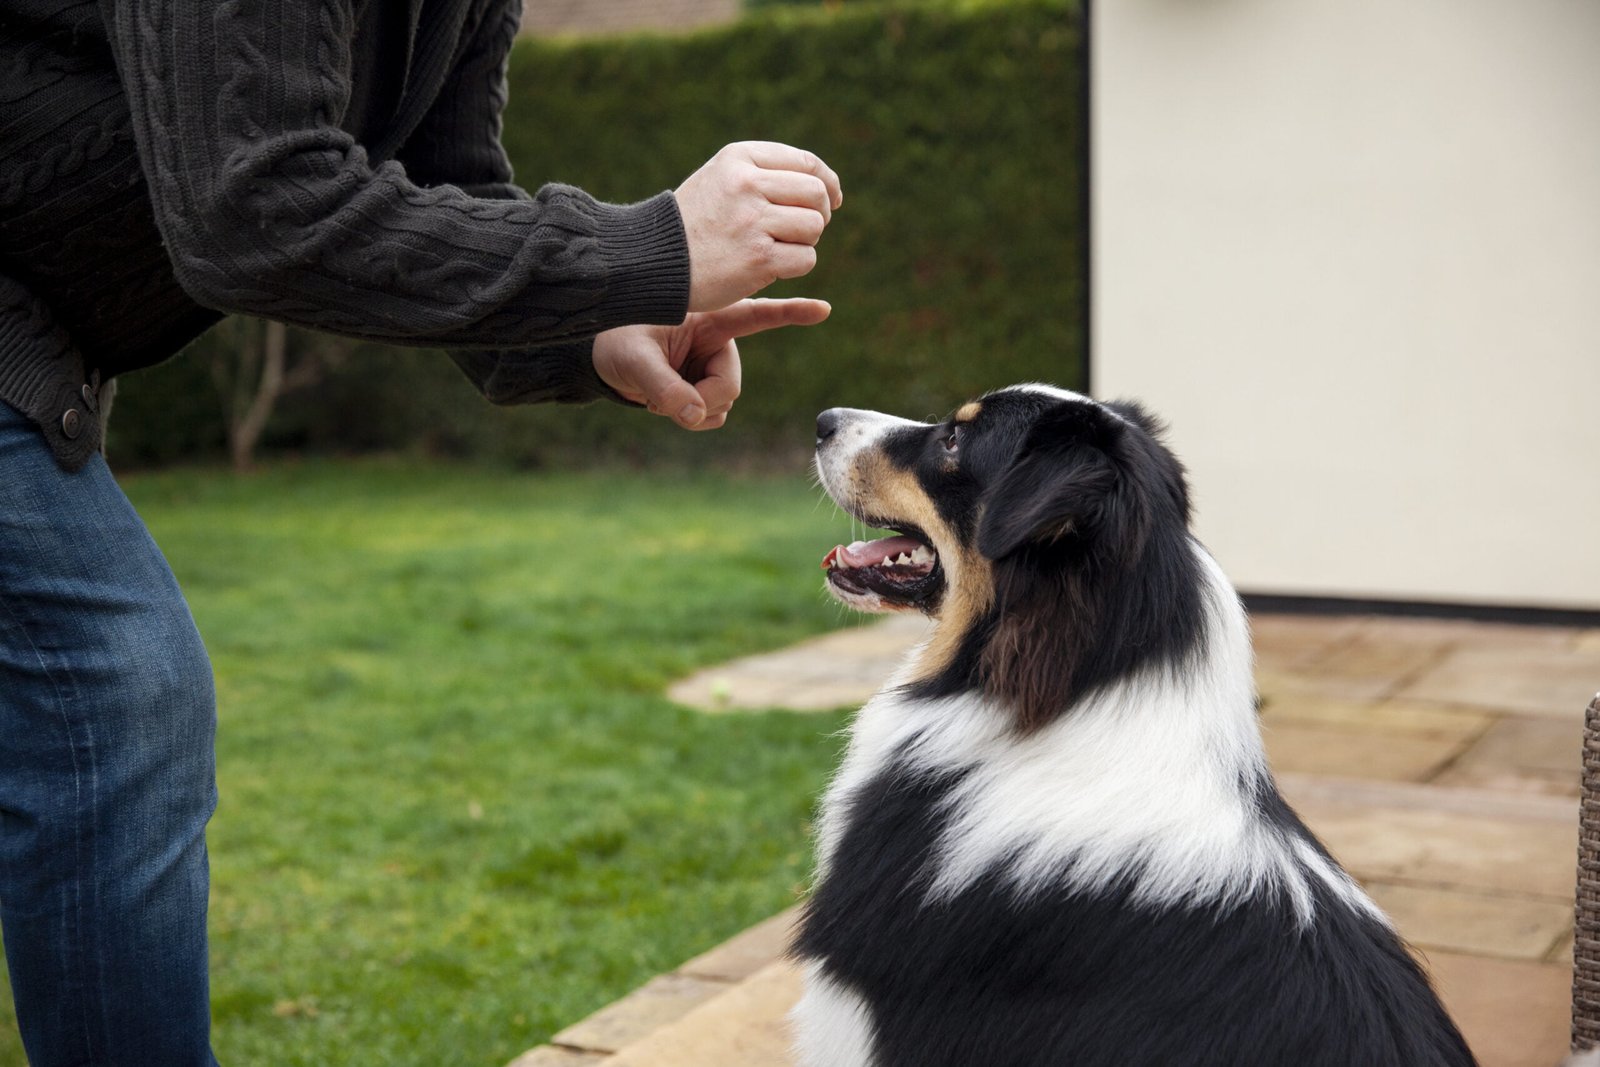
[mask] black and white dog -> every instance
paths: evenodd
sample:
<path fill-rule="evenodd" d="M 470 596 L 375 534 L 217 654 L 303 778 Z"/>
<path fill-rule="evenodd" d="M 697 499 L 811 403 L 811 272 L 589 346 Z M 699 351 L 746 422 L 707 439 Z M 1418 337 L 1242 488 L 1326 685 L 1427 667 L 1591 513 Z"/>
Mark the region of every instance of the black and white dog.
<path fill-rule="evenodd" d="M 1248 622 L 1230 582 L 1191 534 L 1184 472 L 1144 410 L 1033 384 L 993 392 L 936 426 L 859 410 L 831 409 L 818 418 L 817 466 L 824 489 L 852 516 L 903 535 L 834 549 L 824 562 L 829 587 L 842 602 L 868 611 L 921 610 L 938 620 L 928 639 L 854 721 L 847 757 L 827 794 L 818 834 L 818 879 L 793 949 L 805 966 L 805 993 L 792 1018 L 804 1067 L 1311 1067 L 1420 1067 L 1473 1064 L 1473 1056 L 1388 921 L 1285 804 L 1268 772 L 1258 729 Z"/>

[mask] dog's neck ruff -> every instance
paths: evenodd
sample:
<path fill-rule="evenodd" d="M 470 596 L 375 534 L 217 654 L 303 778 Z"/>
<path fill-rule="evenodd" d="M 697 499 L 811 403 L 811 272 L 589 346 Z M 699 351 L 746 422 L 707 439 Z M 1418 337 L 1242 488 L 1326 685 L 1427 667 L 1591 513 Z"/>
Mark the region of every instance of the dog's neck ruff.
<path fill-rule="evenodd" d="M 1010 716 L 975 691 L 938 699 L 917 699 L 901 686 L 917 673 L 918 649 L 892 682 L 862 709 L 853 724 L 848 754 L 828 794 L 818 837 L 819 871 L 824 878 L 833 852 L 848 826 L 852 795 L 885 772 L 945 778 L 953 782 L 942 803 L 945 828 L 922 876 L 930 899 L 949 899 L 987 875 L 998 875 L 1020 894 L 1125 889 L 1135 901 L 1161 907 L 1227 905 L 1267 893 L 1282 893 L 1305 924 L 1313 917 L 1313 878 L 1362 911 L 1379 914 L 1351 880 L 1304 837 L 1270 817 L 1260 800 L 1275 793 L 1259 735 L 1248 625 L 1236 595 L 1209 554 L 1191 542 L 1200 565 L 1204 617 L 1198 653 L 1182 671 L 1154 665 L 1088 693 L 1055 721 L 1029 735 L 1016 732 Z"/>

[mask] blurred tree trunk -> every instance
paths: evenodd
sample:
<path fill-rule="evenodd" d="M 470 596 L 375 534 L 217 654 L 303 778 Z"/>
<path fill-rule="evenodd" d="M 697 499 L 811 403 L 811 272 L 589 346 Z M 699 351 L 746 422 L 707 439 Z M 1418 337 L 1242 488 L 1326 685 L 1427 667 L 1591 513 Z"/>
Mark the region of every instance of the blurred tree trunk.
<path fill-rule="evenodd" d="M 283 323 L 236 317 L 218 326 L 219 342 L 211 354 L 211 374 L 225 405 L 229 452 L 234 470 L 242 472 L 252 469 L 255 452 L 282 395 L 318 383 L 329 369 L 342 361 L 343 349 L 331 344 L 291 346 L 289 332 Z"/>
<path fill-rule="evenodd" d="M 243 472 L 251 468 L 255 450 L 284 386 L 287 351 L 287 330 L 282 323 L 267 321 L 260 331 L 259 360 L 260 374 L 252 396 L 235 405 L 235 416 L 229 421 L 229 450 L 234 470 Z M 246 381 L 245 375 L 241 373 L 239 381 Z"/>

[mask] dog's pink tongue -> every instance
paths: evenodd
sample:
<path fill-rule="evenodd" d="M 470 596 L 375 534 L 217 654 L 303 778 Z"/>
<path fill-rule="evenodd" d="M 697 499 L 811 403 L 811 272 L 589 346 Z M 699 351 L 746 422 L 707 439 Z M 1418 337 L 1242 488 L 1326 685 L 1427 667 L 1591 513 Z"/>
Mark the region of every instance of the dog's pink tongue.
<path fill-rule="evenodd" d="M 858 541 L 846 546 L 836 546 L 822 561 L 823 570 L 831 566 L 852 569 L 873 566 L 902 554 L 913 554 L 922 544 L 914 538 L 899 536 L 864 542 Z"/>

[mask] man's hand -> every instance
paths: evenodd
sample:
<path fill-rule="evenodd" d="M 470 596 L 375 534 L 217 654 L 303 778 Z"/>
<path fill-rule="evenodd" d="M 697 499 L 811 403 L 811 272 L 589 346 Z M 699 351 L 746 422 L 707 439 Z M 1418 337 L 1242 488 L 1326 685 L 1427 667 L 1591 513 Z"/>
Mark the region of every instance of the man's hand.
<path fill-rule="evenodd" d="M 776 280 L 803 276 L 817 264 L 815 247 L 843 198 L 838 176 L 812 153 L 778 143 L 754 141 L 729 144 L 686 180 L 675 192 L 686 231 L 690 260 L 689 311 L 714 311 L 762 290 Z"/>
<path fill-rule="evenodd" d="M 667 416 L 687 430 L 712 430 L 722 426 L 741 388 L 741 365 L 735 338 L 789 325 L 813 325 L 826 319 L 832 308 L 823 301 L 799 298 L 778 300 L 744 300 L 715 312 L 692 313 L 678 326 L 628 326 L 605 331 L 595 337 L 592 357 L 597 374 L 626 400 L 646 405 L 651 412 Z"/>

